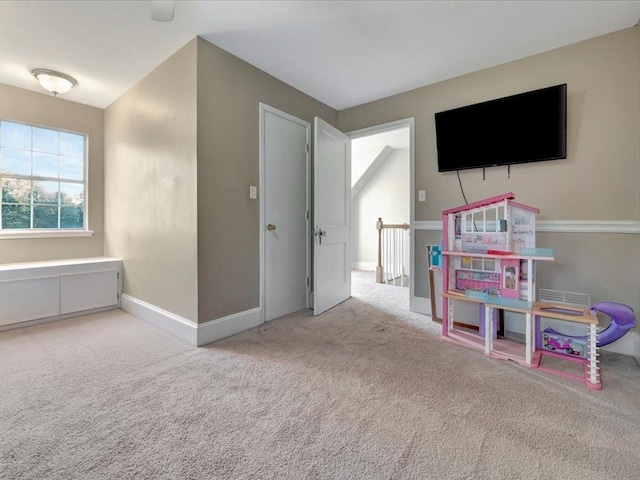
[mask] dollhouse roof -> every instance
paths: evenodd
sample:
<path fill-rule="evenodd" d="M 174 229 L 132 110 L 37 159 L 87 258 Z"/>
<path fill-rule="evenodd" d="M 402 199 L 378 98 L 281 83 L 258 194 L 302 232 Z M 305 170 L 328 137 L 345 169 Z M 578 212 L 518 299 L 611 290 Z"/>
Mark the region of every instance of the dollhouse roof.
<path fill-rule="evenodd" d="M 530 211 L 536 214 L 540 214 L 540 210 L 538 208 L 519 203 L 514 201 L 511 201 L 508 203 L 512 206 L 518 207 L 518 208 Z"/>
<path fill-rule="evenodd" d="M 501 202 L 508 199 L 510 205 L 536 213 L 540 213 L 538 208 L 519 203 L 513 201 L 515 195 L 511 192 L 507 193 L 485 199 L 472 203 L 460 206 L 445 210 L 441 213 L 444 215 L 453 214 L 475 209 Z"/>

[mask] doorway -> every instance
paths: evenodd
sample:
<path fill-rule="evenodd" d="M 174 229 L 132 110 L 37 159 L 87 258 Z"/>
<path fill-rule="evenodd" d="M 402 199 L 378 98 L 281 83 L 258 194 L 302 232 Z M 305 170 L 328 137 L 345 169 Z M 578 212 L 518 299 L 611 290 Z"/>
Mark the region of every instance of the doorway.
<path fill-rule="evenodd" d="M 394 305 L 402 305 L 405 310 L 414 310 L 415 290 L 412 274 L 415 269 L 415 246 L 413 240 L 414 210 L 414 119 L 410 118 L 347 133 L 352 138 L 352 277 L 354 295 L 369 295 L 373 291 L 380 300 L 387 294 Z"/>
<path fill-rule="evenodd" d="M 262 323 L 311 306 L 316 316 L 351 297 L 350 260 L 350 138 L 318 117 L 314 118 L 314 142 L 313 149 L 315 160 L 312 173 L 310 169 L 310 124 L 293 116 L 260 102 L 260 304 Z M 312 195 L 310 178 L 312 174 L 314 182 Z"/>

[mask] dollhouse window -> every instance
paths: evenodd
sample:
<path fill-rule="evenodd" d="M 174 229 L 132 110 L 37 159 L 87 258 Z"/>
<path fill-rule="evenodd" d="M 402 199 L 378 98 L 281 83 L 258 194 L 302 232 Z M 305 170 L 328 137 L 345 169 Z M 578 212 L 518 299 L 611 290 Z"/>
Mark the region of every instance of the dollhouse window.
<path fill-rule="evenodd" d="M 484 211 L 478 211 L 473 214 L 473 218 L 474 226 L 475 231 L 483 232 L 485 231 L 484 226 Z"/>
<path fill-rule="evenodd" d="M 462 257 L 460 267 L 464 269 L 483 271 L 490 272 L 496 272 L 496 260 L 488 258 Z"/>
<path fill-rule="evenodd" d="M 498 232 L 497 224 L 496 220 L 497 220 L 497 208 L 490 208 L 485 211 L 485 232 Z"/>
<path fill-rule="evenodd" d="M 465 232 L 473 232 L 474 230 L 473 221 L 473 215 L 471 214 L 465 214 Z"/>

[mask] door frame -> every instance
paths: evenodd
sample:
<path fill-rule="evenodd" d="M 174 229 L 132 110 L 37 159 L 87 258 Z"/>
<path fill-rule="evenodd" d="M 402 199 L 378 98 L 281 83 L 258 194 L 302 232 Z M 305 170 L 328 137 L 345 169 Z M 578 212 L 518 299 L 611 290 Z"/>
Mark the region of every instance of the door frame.
<path fill-rule="evenodd" d="M 309 309 L 311 283 L 310 276 L 310 231 L 310 160 L 311 125 L 312 124 L 262 102 L 259 102 L 259 171 L 258 188 L 259 210 L 259 258 L 260 298 L 259 303 L 261 324 L 266 322 L 266 310 L 265 306 L 266 296 L 266 245 L 265 200 L 266 170 L 265 158 L 266 126 L 265 117 L 266 113 L 274 114 L 305 128 L 306 136 L 306 157 L 305 161 L 306 179 L 306 210 L 307 214 L 306 225 L 306 267 L 307 285 L 306 304 Z"/>
<path fill-rule="evenodd" d="M 401 128 L 409 127 L 410 139 L 410 227 L 409 231 L 410 251 L 409 273 L 410 283 L 410 311 L 420 313 L 430 313 L 430 308 L 429 301 L 415 296 L 415 254 L 416 243 L 415 240 L 415 203 L 416 199 L 415 180 L 415 117 L 411 117 L 352 131 L 345 134 L 354 139 Z"/>

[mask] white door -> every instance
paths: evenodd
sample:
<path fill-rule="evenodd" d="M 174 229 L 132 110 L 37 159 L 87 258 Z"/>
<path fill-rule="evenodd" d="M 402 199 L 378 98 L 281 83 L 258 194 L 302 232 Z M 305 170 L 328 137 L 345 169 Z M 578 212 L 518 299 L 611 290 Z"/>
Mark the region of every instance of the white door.
<path fill-rule="evenodd" d="M 266 321 L 306 308 L 308 296 L 308 234 L 309 228 L 307 224 L 308 149 L 310 130 L 310 124 L 271 107 L 261 105 L 263 140 L 263 170 L 264 174 L 263 187 L 264 216 L 262 224 L 265 249 L 264 304 Z"/>
<path fill-rule="evenodd" d="M 350 138 L 316 116 L 314 122 L 314 263 L 314 314 L 318 315 L 347 299 L 351 296 L 351 277 L 350 266 L 351 262 L 350 241 L 350 211 L 351 189 Z"/>

